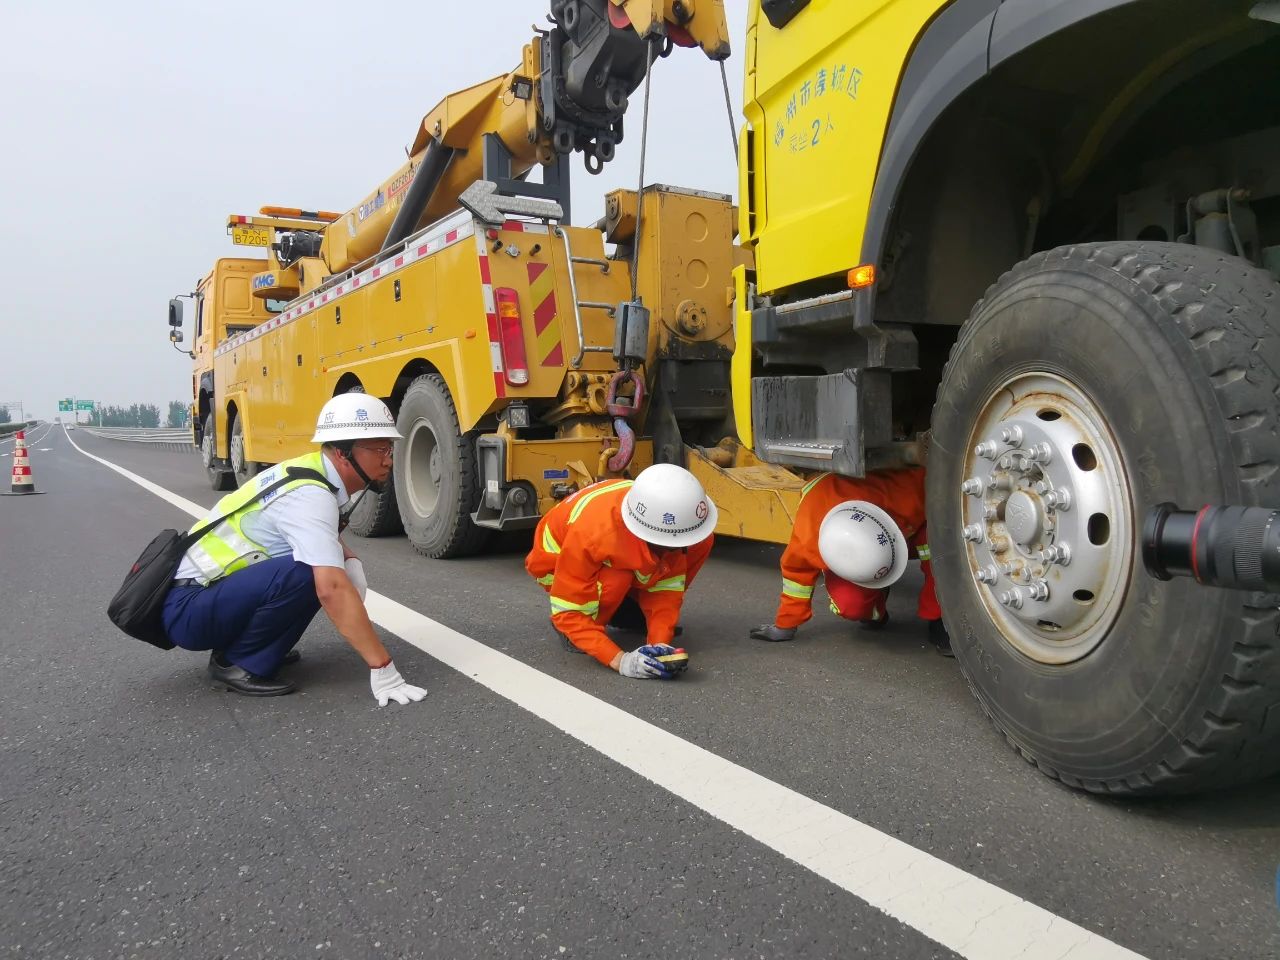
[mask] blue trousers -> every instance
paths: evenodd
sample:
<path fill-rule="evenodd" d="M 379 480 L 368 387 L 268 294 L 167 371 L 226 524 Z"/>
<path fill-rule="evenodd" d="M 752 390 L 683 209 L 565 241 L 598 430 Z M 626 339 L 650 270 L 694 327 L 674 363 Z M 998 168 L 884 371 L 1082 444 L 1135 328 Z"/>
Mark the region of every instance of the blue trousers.
<path fill-rule="evenodd" d="M 170 640 L 179 647 L 194 651 L 215 650 L 230 662 L 257 676 L 271 677 L 320 609 L 312 568 L 288 555 L 256 563 L 206 586 L 174 586 L 166 597 L 162 621 Z"/>

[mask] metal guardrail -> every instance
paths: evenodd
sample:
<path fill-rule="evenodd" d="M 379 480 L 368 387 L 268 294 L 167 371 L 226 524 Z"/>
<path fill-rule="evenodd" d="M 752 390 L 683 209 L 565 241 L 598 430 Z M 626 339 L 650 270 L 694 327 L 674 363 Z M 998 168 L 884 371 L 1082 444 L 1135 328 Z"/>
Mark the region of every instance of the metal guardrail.
<path fill-rule="evenodd" d="M 79 428 L 94 436 L 104 439 L 153 445 L 162 445 L 167 448 L 175 448 L 194 453 L 198 448 L 193 444 L 192 431 L 188 428 L 108 428 L 88 427 L 83 425 Z"/>

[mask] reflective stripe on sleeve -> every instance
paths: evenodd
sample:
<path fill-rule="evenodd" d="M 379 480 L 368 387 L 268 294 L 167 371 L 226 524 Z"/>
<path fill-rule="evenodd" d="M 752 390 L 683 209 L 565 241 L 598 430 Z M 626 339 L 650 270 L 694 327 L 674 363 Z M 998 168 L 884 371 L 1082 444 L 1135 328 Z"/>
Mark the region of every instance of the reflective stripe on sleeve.
<path fill-rule="evenodd" d="M 686 588 L 686 576 L 682 574 L 677 576 L 666 578 L 649 587 L 647 592 L 684 592 Z"/>
<path fill-rule="evenodd" d="M 580 605 L 551 595 L 550 602 L 552 616 L 570 612 L 578 612 L 593 618 L 599 613 L 599 602 L 594 600 Z"/>
<path fill-rule="evenodd" d="M 549 587 L 553 584 L 555 577 L 555 573 L 551 573 L 537 579 L 537 583 L 545 587 Z"/>
<path fill-rule="evenodd" d="M 931 550 L 928 544 L 922 544 L 917 547 L 917 552 L 919 560 L 923 562 L 931 561 Z"/>
<path fill-rule="evenodd" d="M 542 537 L 542 548 L 546 553 L 555 555 L 561 553 L 561 548 L 550 531 L 549 525 L 544 526 Z"/>
<path fill-rule="evenodd" d="M 642 585 L 647 586 L 652 578 L 652 575 L 645 575 L 636 571 L 634 574 L 634 578 Z"/>

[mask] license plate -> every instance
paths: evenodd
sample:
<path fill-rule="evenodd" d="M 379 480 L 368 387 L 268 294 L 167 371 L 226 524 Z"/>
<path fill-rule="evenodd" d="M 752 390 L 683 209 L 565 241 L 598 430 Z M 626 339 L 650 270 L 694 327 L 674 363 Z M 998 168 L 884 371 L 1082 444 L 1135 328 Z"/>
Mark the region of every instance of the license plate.
<path fill-rule="evenodd" d="M 270 232 L 268 228 L 255 226 L 233 226 L 232 231 L 233 244 L 266 247 L 270 245 Z"/>

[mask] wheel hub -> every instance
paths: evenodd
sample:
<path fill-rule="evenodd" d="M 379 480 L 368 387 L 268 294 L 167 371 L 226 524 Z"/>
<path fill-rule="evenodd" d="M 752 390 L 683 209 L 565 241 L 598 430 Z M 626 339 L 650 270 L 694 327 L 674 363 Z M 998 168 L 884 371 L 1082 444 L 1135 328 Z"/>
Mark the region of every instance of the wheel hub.
<path fill-rule="evenodd" d="M 963 534 L 976 587 L 1005 639 L 1024 654 L 1042 663 L 1061 664 L 1081 658 L 1101 643 L 1120 608 L 1129 567 L 1133 527 L 1127 481 L 1120 452 L 1099 410 L 1084 393 L 1061 377 L 1040 374 L 1017 377 L 992 395 L 979 419 L 966 462 Z"/>
<path fill-rule="evenodd" d="M 436 436 L 429 423 L 419 419 L 408 431 L 403 459 L 404 479 L 411 506 L 419 517 L 430 517 L 436 509 L 440 497 L 441 475 L 440 454 Z"/>

